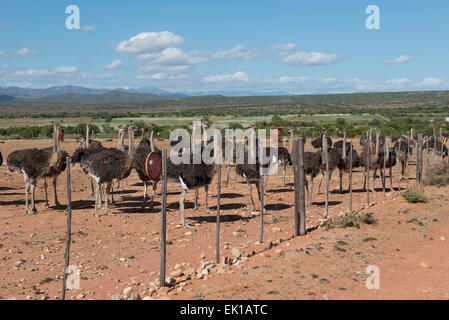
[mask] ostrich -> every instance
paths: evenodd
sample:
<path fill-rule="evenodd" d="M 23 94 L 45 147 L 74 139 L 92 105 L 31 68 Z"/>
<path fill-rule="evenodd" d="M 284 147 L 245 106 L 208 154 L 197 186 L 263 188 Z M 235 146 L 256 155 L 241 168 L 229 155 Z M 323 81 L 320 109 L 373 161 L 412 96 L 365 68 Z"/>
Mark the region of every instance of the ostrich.
<path fill-rule="evenodd" d="M 215 164 L 207 164 L 202 161 L 198 164 L 193 163 L 193 153 L 189 152 L 190 159 L 189 163 L 184 163 L 174 164 L 170 156 L 167 162 L 167 177 L 169 182 L 174 184 L 181 185 L 182 189 L 179 201 L 179 213 L 178 222 L 185 227 L 193 227 L 185 222 L 184 207 L 187 190 L 192 189 L 197 189 L 200 187 L 204 187 L 205 191 L 205 210 L 208 214 L 210 211 L 208 207 L 208 187 L 215 175 L 217 168 Z M 195 132 L 199 126 L 199 122 L 194 121 L 194 137 L 196 136 Z M 176 144 L 173 140 L 171 144 Z M 201 146 L 201 150 L 204 146 L 204 145 Z"/>
<path fill-rule="evenodd" d="M 96 200 L 94 216 L 98 218 L 98 210 L 101 206 L 101 190 L 104 185 L 105 187 L 106 197 L 105 208 L 106 214 L 108 214 L 109 196 L 112 184 L 115 181 L 124 179 L 128 177 L 133 167 L 135 159 L 134 142 L 134 136 L 135 126 L 129 126 L 128 131 L 129 147 L 128 154 L 118 150 L 116 151 L 108 149 L 88 155 L 81 160 L 81 166 L 85 172 L 97 182 L 96 195 Z"/>
<path fill-rule="evenodd" d="M 385 138 L 378 133 L 377 133 L 375 137 L 372 136 L 372 129 L 370 129 L 366 137 L 360 137 L 360 144 L 362 145 L 363 149 L 360 155 L 360 163 L 364 170 L 364 185 L 363 189 L 366 190 L 366 184 L 369 173 L 368 170 L 374 170 L 383 168 L 383 156 L 384 152 L 382 147 L 383 147 L 385 142 Z M 375 192 L 374 188 L 376 176 L 373 174 L 373 183 L 371 187 L 373 192 Z M 368 151 L 370 154 L 370 158 L 368 163 Z M 382 179 L 384 179 L 383 175 L 383 171 L 381 171 Z"/>
<path fill-rule="evenodd" d="M 149 178 L 146 172 L 146 160 L 148 156 L 151 152 L 156 152 L 160 154 L 162 153 L 161 150 L 156 147 L 154 143 L 154 134 L 155 124 L 151 123 L 149 125 L 151 132 L 149 140 L 144 135 L 136 149 L 136 159 L 134 165 L 134 167 L 140 179 L 144 184 L 144 192 L 143 199 L 142 210 L 145 208 L 148 191 L 148 186 Z M 153 207 L 153 202 L 156 195 L 157 181 L 153 181 L 153 193 L 150 204 L 150 209 L 154 208 Z"/>
<path fill-rule="evenodd" d="M 332 148 L 332 140 L 330 137 L 326 137 L 328 148 L 328 159 L 329 179 L 330 182 L 331 177 L 334 170 L 337 169 L 340 164 L 341 160 L 341 153 L 336 149 Z M 326 173 L 326 164 L 324 160 L 323 147 L 323 136 L 315 139 L 311 141 L 313 147 L 319 149 L 316 153 L 320 155 L 321 159 L 322 159 L 320 167 L 321 176 L 316 195 L 318 195 L 320 190 L 321 185 Z"/>
<path fill-rule="evenodd" d="M 337 150 L 340 155 L 340 160 L 337 165 L 339 172 L 339 182 L 340 192 L 343 192 L 342 183 L 343 172 L 349 172 L 351 164 L 350 159 L 351 146 L 352 142 L 348 142 L 341 140 L 333 144 L 333 149 Z M 352 152 L 352 168 L 360 167 L 360 157 L 355 149 L 353 147 Z"/>
<path fill-rule="evenodd" d="M 63 140 L 63 131 L 59 124 L 54 124 L 53 129 L 53 146 L 50 151 L 48 148 L 42 149 L 29 149 L 17 150 L 8 155 L 7 160 L 7 164 L 11 172 L 14 171 L 24 176 L 25 182 L 25 206 L 26 204 L 25 214 L 36 212 L 35 201 L 35 189 L 38 178 L 39 179 L 53 178 L 53 183 L 55 200 L 55 204 L 59 205 L 56 188 L 57 178 L 66 168 L 66 162 L 67 152 L 60 150 L 60 141 Z M 46 206 L 48 206 L 47 187 L 44 181 L 44 185 L 46 192 Z M 31 194 L 31 212 L 29 208 L 29 194 Z"/>
<path fill-rule="evenodd" d="M 412 150 L 415 146 L 415 145 L 414 141 L 405 136 L 401 136 L 401 137 L 397 139 L 393 147 L 394 150 L 398 158 L 401 163 L 401 175 L 403 178 L 405 174 L 406 164 L 408 160 L 412 155 Z M 441 144 L 440 147 L 441 149 Z"/>

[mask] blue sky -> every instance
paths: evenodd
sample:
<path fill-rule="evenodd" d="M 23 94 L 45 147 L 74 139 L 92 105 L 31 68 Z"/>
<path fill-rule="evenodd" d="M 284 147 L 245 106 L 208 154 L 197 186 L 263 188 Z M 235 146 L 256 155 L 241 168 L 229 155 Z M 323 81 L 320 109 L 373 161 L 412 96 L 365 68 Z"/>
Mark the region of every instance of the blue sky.
<path fill-rule="evenodd" d="M 38 1 L 2 0 L 0 7 L 0 86 L 18 86 L 40 88 L 58 85 L 77 85 L 95 88 L 139 87 L 154 86 L 171 91 L 190 92 L 222 90 L 281 91 L 303 94 L 375 91 L 430 90 L 449 89 L 448 65 L 449 43 L 447 36 L 449 28 L 449 3 L 445 1 L 385 1 L 326 0 L 306 1 L 249 1 L 197 1 L 191 0 L 169 1 L 68 1 L 54 0 Z M 65 12 L 67 5 L 77 5 L 80 10 L 80 30 L 67 30 L 65 24 L 67 16 Z M 367 30 L 365 7 L 376 4 L 380 10 L 380 30 Z"/>

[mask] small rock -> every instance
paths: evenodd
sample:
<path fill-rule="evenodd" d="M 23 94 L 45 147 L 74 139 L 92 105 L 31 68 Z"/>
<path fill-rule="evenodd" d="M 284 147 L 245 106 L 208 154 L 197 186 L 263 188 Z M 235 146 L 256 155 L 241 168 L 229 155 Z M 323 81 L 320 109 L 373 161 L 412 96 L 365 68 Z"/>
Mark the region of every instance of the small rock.
<path fill-rule="evenodd" d="M 139 300 L 140 296 L 139 295 L 137 292 L 133 291 L 130 295 L 129 300 Z"/>
<path fill-rule="evenodd" d="M 422 268 L 429 268 L 431 267 L 424 262 L 421 262 L 420 265 Z"/>
<path fill-rule="evenodd" d="M 440 239 L 441 241 L 445 241 L 447 239 L 443 236 L 441 236 Z"/>
<path fill-rule="evenodd" d="M 234 247 L 231 251 L 231 255 L 236 259 L 240 256 L 241 256 L 242 253 L 241 252 L 238 248 Z"/>
<path fill-rule="evenodd" d="M 124 298 L 127 299 L 131 296 L 132 292 L 134 291 L 132 287 L 128 287 L 124 289 L 123 292 Z"/>
<path fill-rule="evenodd" d="M 82 293 L 78 295 L 77 298 L 78 299 L 83 299 L 85 296 L 86 295 Z"/>
<path fill-rule="evenodd" d="M 172 276 L 170 276 L 165 279 L 167 285 L 171 285 L 175 283 L 176 281 L 174 277 Z"/>
<path fill-rule="evenodd" d="M 143 300 L 154 300 L 154 298 L 150 296 L 146 296 L 141 299 Z"/>
<path fill-rule="evenodd" d="M 114 300 L 124 300 L 124 297 L 120 294 L 115 294 L 111 296 L 111 299 Z"/>
<path fill-rule="evenodd" d="M 179 277 L 183 275 L 184 275 L 183 271 L 179 269 L 178 270 L 174 270 L 174 271 L 170 273 L 170 276 L 175 277 Z"/>

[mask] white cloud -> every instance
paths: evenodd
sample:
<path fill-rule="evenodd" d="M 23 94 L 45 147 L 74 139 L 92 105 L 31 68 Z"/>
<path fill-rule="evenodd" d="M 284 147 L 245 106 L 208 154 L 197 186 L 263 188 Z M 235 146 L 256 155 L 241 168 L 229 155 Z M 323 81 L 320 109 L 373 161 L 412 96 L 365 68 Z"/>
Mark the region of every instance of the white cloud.
<path fill-rule="evenodd" d="M 329 54 L 318 52 L 298 52 L 284 57 L 279 61 L 282 63 L 299 66 L 306 65 L 323 65 L 336 63 L 341 58 L 334 54 Z"/>
<path fill-rule="evenodd" d="M 270 47 L 269 46 L 269 50 L 280 51 L 290 51 L 295 49 L 296 47 L 296 45 L 292 43 L 289 43 L 285 44 L 280 44 L 274 45 Z"/>
<path fill-rule="evenodd" d="M 442 83 L 442 79 L 441 79 L 434 77 L 429 77 L 421 81 L 421 85 L 424 86 L 434 86 L 438 85 Z"/>
<path fill-rule="evenodd" d="M 393 79 L 386 81 L 386 83 L 388 86 L 395 87 L 404 87 L 406 85 L 411 83 L 412 81 L 406 78 L 400 78 L 398 79 Z"/>
<path fill-rule="evenodd" d="M 53 70 L 54 73 L 73 73 L 77 71 L 77 67 L 73 66 L 62 66 L 54 69 Z"/>
<path fill-rule="evenodd" d="M 240 58 L 246 60 L 252 59 L 258 55 L 258 51 L 254 49 L 246 49 L 244 45 L 240 44 L 236 46 L 229 50 L 220 50 L 218 51 L 214 54 L 212 56 L 213 59 L 236 58 Z"/>
<path fill-rule="evenodd" d="M 115 51 L 119 53 L 127 53 L 136 54 L 149 52 L 153 52 L 162 50 L 166 48 L 175 47 L 185 42 L 185 40 L 180 36 L 168 31 L 164 31 L 160 32 L 144 32 L 140 33 L 133 37 L 118 44 Z"/>
<path fill-rule="evenodd" d="M 87 26 L 83 27 L 80 31 L 86 33 L 92 32 L 96 30 L 95 26 Z"/>
<path fill-rule="evenodd" d="M 115 60 L 110 63 L 103 66 L 102 67 L 101 69 L 106 70 L 110 70 L 115 69 L 121 65 L 122 64 L 122 60 L 118 59 L 116 60 Z"/>
<path fill-rule="evenodd" d="M 14 54 L 21 56 L 35 56 L 39 54 L 39 51 L 35 50 L 31 50 L 27 48 L 23 48 L 19 50 Z"/>
<path fill-rule="evenodd" d="M 245 81 L 245 82 L 249 81 L 249 76 L 245 73 L 241 71 L 238 71 L 232 75 L 230 74 L 219 75 L 211 76 L 204 77 L 203 80 L 207 82 L 220 82 L 236 80 L 239 81 Z"/>
<path fill-rule="evenodd" d="M 278 82 L 284 83 L 287 82 L 299 82 L 306 81 L 308 78 L 304 76 L 297 77 L 285 76 L 281 76 L 280 78 L 279 76 Z"/>
<path fill-rule="evenodd" d="M 184 79 L 188 78 L 188 76 L 184 74 L 175 75 L 164 73 L 155 73 L 155 74 L 139 76 L 137 76 L 137 79 L 144 79 L 142 80 L 149 79 L 153 79 L 157 80 L 168 79 L 172 80 L 175 79 Z"/>
<path fill-rule="evenodd" d="M 208 53 L 204 51 L 199 51 L 185 52 L 178 48 L 167 48 L 160 52 L 143 54 L 138 56 L 137 60 L 145 62 L 138 70 L 141 72 L 156 72 L 171 73 L 183 71 L 192 66 L 208 61 L 210 58 Z"/>
<path fill-rule="evenodd" d="M 387 61 L 385 62 L 388 64 L 405 63 L 410 61 L 411 59 L 411 57 L 407 55 L 402 55 L 398 57 Z"/>
<path fill-rule="evenodd" d="M 77 71 L 77 67 L 63 66 L 59 67 L 58 67 L 51 70 L 44 68 L 46 69 L 35 69 L 21 70 L 16 72 L 11 75 L 16 76 L 44 76 L 58 74 L 73 73 Z"/>

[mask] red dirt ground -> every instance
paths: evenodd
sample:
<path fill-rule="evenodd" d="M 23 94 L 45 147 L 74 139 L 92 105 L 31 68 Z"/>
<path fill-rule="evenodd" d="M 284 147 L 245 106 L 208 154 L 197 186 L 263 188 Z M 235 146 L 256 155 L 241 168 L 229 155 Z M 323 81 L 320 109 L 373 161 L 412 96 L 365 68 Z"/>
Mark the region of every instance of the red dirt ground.
<path fill-rule="evenodd" d="M 235 182 L 233 169 L 229 186 L 222 185 L 221 257 L 232 257 L 232 248 L 237 248 L 246 256 L 234 265 L 211 264 L 215 258 L 215 215 L 204 212 L 204 192 L 200 191 L 200 210 L 193 213 L 193 190 L 187 193 L 186 215 L 194 230 L 177 226 L 179 187 L 169 184 L 167 223 L 167 277 L 174 270 L 181 270 L 183 275 L 176 277 L 176 283 L 172 287 L 159 289 L 160 225 L 160 196 L 156 200 L 155 210 L 139 212 L 143 187 L 134 171 L 116 193 L 116 204 L 111 206 L 112 215 L 103 215 L 98 219 L 93 217 L 94 198 L 90 194 L 90 185 L 87 177 L 76 164 L 72 169 L 72 240 L 70 262 L 81 270 L 80 288 L 67 291 L 67 299 L 111 299 L 129 286 L 146 299 L 443 299 L 449 298 L 449 263 L 447 257 L 449 236 L 447 188 L 426 187 L 425 191 L 430 200 L 425 204 L 409 204 L 396 192 L 387 192 L 385 198 L 380 187 L 380 179 L 376 180 L 377 194 L 371 194 L 372 207 L 366 207 L 366 193 L 361 190 L 363 176 L 359 168 L 354 174 L 354 211 L 365 207 L 361 212 L 372 212 L 378 221 L 375 225 L 362 225 L 358 228 L 332 229 L 314 228 L 324 221 L 324 183 L 311 208 L 306 208 L 307 227 L 312 229 L 306 236 L 292 238 L 294 223 L 294 194 L 292 185 L 277 187 L 277 177 L 272 177 L 266 190 L 264 224 L 264 243 L 259 243 L 259 215 L 247 211 L 249 200 L 246 184 L 240 178 Z M 34 215 L 24 215 L 24 179 L 16 174 L 9 175 L 7 167 L 3 165 L 0 169 L 0 299 L 57 299 L 60 295 L 66 236 L 66 206 L 44 209 L 42 181 L 36 192 L 38 213 Z M 337 193 L 338 177 L 335 171 L 330 187 L 329 218 L 334 217 L 348 210 L 349 195 Z M 51 145 L 50 140 L 8 140 L 0 148 L 6 163 L 7 154 L 17 149 L 34 147 L 41 148 Z M 365 286 L 367 265 L 377 265 L 380 269 L 380 290 L 368 290 Z M 61 204 L 66 200 L 66 173 L 58 179 L 58 193 Z M 212 213 L 216 208 L 216 184 L 215 179 L 209 193 Z M 66 140 L 61 147 L 71 154 L 77 146 L 74 140 Z M 208 263 L 209 274 L 201 279 L 196 276 Z M 292 183 L 292 171 L 289 167 L 287 183 Z M 52 186 L 49 190 L 50 204 L 53 205 Z M 158 142 L 158 147 L 167 147 L 167 143 Z M 107 146 L 114 146 L 115 142 L 102 142 Z M 414 178 L 414 162 L 409 176 Z M 393 170 L 394 184 L 396 188 L 396 170 Z M 345 175 L 343 184 L 346 189 L 348 181 Z M 416 182 L 409 180 L 410 187 Z"/>

